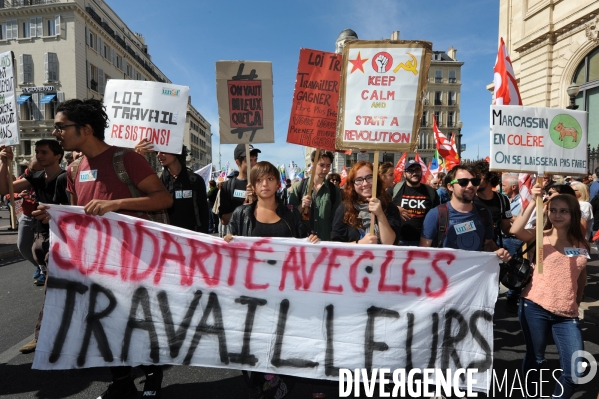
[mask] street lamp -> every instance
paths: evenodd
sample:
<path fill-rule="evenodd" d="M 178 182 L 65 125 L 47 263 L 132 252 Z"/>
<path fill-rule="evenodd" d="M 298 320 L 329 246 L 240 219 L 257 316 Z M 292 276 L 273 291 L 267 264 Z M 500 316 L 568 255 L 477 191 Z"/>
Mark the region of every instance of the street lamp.
<path fill-rule="evenodd" d="M 461 140 L 462 136 L 461 131 L 463 125 L 462 121 L 458 121 L 456 125 L 458 130 L 458 133 L 456 137 L 456 145 L 458 153 L 458 157 L 461 161 Z"/>
<path fill-rule="evenodd" d="M 580 90 L 580 86 L 575 83 L 572 83 L 567 89 L 567 93 L 570 99 L 570 105 L 565 108 L 574 110 L 578 109 L 578 105 L 575 104 L 575 100 Z"/>

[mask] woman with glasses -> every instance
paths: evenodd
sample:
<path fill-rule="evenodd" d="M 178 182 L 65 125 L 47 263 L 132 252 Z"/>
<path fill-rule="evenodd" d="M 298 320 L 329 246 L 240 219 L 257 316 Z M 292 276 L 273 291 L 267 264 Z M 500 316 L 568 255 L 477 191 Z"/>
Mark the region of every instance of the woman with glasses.
<path fill-rule="evenodd" d="M 327 180 L 328 180 L 336 186 L 339 187 L 341 181 L 341 177 L 340 174 L 336 173 L 330 173 L 327 178 Z"/>
<path fill-rule="evenodd" d="M 361 161 L 353 165 L 348 174 L 343 194 L 344 199 L 340 207 L 335 212 L 331 237 L 331 241 L 347 242 L 359 244 L 381 244 L 392 245 L 396 243 L 399 237 L 399 232 L 401 224 L 401 219 L 398 209 L 394 206 L 379 177 L 377 183 L 376 198 L 373 198 L 373 166 L 371 162 Z M 370 234 L 370 229 L 372 214 L 377 218 L 374 224 L 374 232 Z"/>
<path fill-rule="evenodd" d="M 543 368 L 545 350 L 551 335 L 555 342 L 560 359 L 561 374 L 555 386 L 553 397 L 570 398 L 575 391 L 576 386 L 573 376 L 580 377 L 582 358 L 575 356 L 576 352 L 584 349 L 578 318 L 578 307 L 583 297 L 586 280 L 586 268 L 589 246 L 583 235 L 580 222 L 581 216 L 579 203 L 573 195 L 558 194 L 549 198 L 546 207 L 547 220 L 544 226 L 543 242 L 536 245 L 543 245 L 543 273 L 534 267 L 531 282 L 523 289 L 519 309 L 519 316 L 523 334 L 526 342 L 526 351 L 523 362 L 523 375 L 527 375 L 528 392 L 539 392 L 542 376 L 538 370 Z M 523 218 L 517 218 L 510 231 L 519 239 L 530 244 L 535 240 L 535 231 L 526 229 L 525 222 L 532 214 L 537 197 L 541 196 L 542 188 L 540 184 L 536 184 L 531 191 L 533 199 L 522 213 Z"/>

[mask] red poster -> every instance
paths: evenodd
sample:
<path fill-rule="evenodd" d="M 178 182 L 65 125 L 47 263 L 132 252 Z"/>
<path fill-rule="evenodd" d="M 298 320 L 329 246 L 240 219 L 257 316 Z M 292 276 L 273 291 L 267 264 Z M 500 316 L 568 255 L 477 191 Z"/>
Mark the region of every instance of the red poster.
<path fill-rule="evenodd" d="M 333 53 L 306 49 L 301 49 L 288 131 L 287 142 L 326 150 L 335 151 L 335 144 L 340 75 L 342 62 L 342 55 Z"/>
<path fill-rule="evenodd" d="M 262 88 L 261 80 L 228 80 L 228 84 L 230 123 L 231 128 L 263 128 Z"/>

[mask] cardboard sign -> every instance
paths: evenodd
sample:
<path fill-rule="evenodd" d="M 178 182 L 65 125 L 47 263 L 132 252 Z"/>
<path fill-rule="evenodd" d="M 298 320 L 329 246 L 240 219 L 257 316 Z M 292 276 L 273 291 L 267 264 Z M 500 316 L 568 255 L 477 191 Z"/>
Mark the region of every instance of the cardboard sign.
<path fill-rule="evenodd" d="M 301 48 L 299 60 L 297 76 L 288 129 L 287 142 L 331 151 L 335 151 L 335 142 L 342 55 L 333 53 Z"/>
<path fill-rule="evenodd" d="M 421 41 L 386 41 L 348 41 L 344 47 L 341 80 L 340 108 L 336 142 L 336 148 L 412 152 L 417 146 L 420 120 L 423 108 L 422 100 L 426 89 L 432 49 L 432 43 Z"/>
<path fill-rule="evenodd" d="M 235 237 L 229 245 L 220 238 L 113 213 L 100 217 L 85 215 L 81 207 L 51 206 L 49 266 L 53 272 L 49 279 L 42 326 L 33 364 L 34 369 L 63 369 L 146 364 L 179 364 L 252 370 L 320 379 L 336 380 L 339 368 L 436 368 L 440 369 L 477 368 L 478 389 L 485 390 L 493 358 L 493 315 L 497 292 L 498 259 L 495 254 L 430 248 L 423 249 L 378 245 L 356 245 L 332 242 L 315 244 L 295 239 Z"/>
<path fill-rule="evenodd" d="M 217 61 L 216 65 L 217 97 L 219 112 L 220 144 L 273 143 L 274 141 L 273 91 L 272 86 L 272 66 L 271 62 L 243 61 Z"/>
<path fill-rule="evenodd" d="M 0 54 L 0 144 L 5 145 L 14 145 L 19 143 L 19 131 L 17 111 L 16 90 L 15 85 L 14 74 L 13 53 L 9 51 Z"/>
<path fill-rule="evenodd" d="M 128 148 L 132 148 L 144 138 L 152 142 L 154 146 L 154 150 L 174 154 L 180 154 L 182 149 L 189 95 L 189 87 L 157 82 L 110 79 L 106 85 L 104 96 L 104 101 L 109 120 L 109 125 L 105 131 L 105 142 L 111 145 Z"/>
<path fill-rule="evenodd" d="M 490 169 L 515 172 L 574 174 L 586 175 L 588 171 L 587 152 L 587 113 L 583 111 L 577 111 L 565 109 L 538 107 L 510 106 L 500 106 L 492 105 L 490 109 L 490 124 L 491 128 L 490 143 Z"/>

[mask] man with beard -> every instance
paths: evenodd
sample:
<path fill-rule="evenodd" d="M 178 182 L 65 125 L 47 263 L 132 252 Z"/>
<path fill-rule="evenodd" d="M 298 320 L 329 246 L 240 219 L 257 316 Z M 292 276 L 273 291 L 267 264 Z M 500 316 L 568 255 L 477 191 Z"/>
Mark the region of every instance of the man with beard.
<path fill-rule="evenodd" d="M 316 168 L 314 176 L 314 184 L 311 196 L 307 196 L 310 179 L 305 179 L 292 186 L 291 190 L 289 190 L 289 205 L 295 206 L 304 216 L 304 223 L 307 229 L 311 234 L 315 233 L 322 241 L 330 241 L 334 215 L 341 202 L 341 193 L 339 188 L 326 179 L 327 176 L 330 171 L 333 159 L 333 153 L 329 151 L 322 152 L 316 161 L 316 149 L 311 153 L 312 168 Z M 306 207 L 309 211 L 307 218 L 306 215 Z"/>
<path fill-rule="evenodd" d="M 418 247 L 425 217 L 430 210 L 440 204 L 439 197 L 435 189 L 425 184 L 421 184 L 422 173 L 421 164 L 411 159 L 405 166 L 405 183 L 400 182 L 396 184 L 393 190 L 393 202 L 398 208 L 400 212 L 402 220 L 400 239 L 400 245 L 414 246 Z"/>
<path fill-rule="evenodd" d="M 502 261 L 507 262 L 511 256 L 504 248 L 498 248 L 493 239 L 493 227 L 490 213 L 485 207 L 477 208 L 473 203 L 476 193 L 476 187 L 480 184 L 481 180 L 474 168 L 468 165 L 458 165 L 449 172 L 447 188 L 452 194 L 450 201 L 433 209 L 426 215 L 420 242 L 420 247 L 428 247 L 432 246 L 465 250 L 495 252 Z"/>

